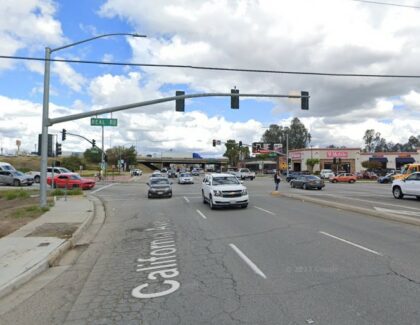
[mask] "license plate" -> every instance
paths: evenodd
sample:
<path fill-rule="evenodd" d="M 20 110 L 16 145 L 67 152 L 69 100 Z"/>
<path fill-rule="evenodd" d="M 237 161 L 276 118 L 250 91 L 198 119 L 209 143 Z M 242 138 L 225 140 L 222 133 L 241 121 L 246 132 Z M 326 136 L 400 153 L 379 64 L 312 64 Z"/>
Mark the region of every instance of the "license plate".
<path fill-rule="evenodd" d="M 237 202 L 235 201 L 230 201 L 230 204 L 235 204 Z"/>
<path fill-rule="evenodd" d="M 157 192 L 157 194 L 163 194 L 163 192 Z"/>

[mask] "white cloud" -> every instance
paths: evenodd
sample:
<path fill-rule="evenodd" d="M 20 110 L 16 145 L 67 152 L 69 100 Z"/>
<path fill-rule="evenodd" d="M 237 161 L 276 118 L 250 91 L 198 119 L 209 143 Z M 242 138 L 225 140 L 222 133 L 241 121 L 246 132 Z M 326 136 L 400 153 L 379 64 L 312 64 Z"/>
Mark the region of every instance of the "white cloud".
<path fill-rule="evenodd" d="M 32 52 L 42 49 L 46 46 L 52 46 L 61 44 L 64 38 L 62 34 L 61 23 L 53 17 L 56 11 L 56 6 L 52 0 L 22 0 L 18 2 L 11 0 L 2 0 L 0 6 L 0 52 L 4 55 L 14 55 L 19 50 L 26 49 Z M 6 61 L 0 60 L 0 69 L 9 68 L 13 65 L 12 61 Z"/>
<path fill-rule="evenodd" d="M 86 79 L 80 74 L 75 71 L 68 63 L 60 62 L 53 62 L 52 67 L 53 73 L 58 75 L 60 82 L 76 92 L 81 92 L 82 88 L 86 82 Z"/>

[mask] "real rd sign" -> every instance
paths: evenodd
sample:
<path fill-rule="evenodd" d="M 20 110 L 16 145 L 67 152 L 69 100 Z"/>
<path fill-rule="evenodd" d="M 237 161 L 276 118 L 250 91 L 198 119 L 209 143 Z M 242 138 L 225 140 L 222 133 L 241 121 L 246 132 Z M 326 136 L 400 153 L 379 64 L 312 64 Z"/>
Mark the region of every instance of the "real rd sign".
<path fill-rule="evenodd" d="M 91 126 L 117 126 L 117 119 L 105 118 L 91 118 Z"/>

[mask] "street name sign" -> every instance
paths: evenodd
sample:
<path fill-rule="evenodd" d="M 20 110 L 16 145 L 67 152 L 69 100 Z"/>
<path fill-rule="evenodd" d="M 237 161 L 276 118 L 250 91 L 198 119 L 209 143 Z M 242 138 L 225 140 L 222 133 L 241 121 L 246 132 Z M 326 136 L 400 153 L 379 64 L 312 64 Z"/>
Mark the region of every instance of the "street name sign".
<path fill-rule="evenodd" d="M 117 126 L 118 124 L 117 119 L 109 118 L 91 118 L 91 126 Z"/>

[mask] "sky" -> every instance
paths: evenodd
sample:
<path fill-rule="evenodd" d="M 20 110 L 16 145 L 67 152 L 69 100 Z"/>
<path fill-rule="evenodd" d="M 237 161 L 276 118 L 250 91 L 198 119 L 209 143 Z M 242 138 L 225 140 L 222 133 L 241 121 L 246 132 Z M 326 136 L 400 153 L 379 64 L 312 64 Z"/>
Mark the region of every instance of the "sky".
<path fill-rule="evenodd" d="M 45 47 L 56 48 L 106 33 L 140 33 L 148 37 L 117 36 L 98 39 L 53 52 L 52 59 L 84 60 L 106 62 L 167 64 L 269 70 L 364 74 L 420 75 L 419 56 L 420 9 L 375 4 L 350 0 L 153 0 L 93 0 L 85 1 L 63 0 L 1 0 L 0 5 L 0 55 L 44 58 Z M 234 86 L 243 93 L 280 94 L 298 94 L 303 90 L 310 92 L 310 110 L 300 110 L 300 101 L 286 98 L 241 98 L 239 110 L 230 109 L 230 98 L 222 97 L 187 99 L 185 113 L 175 112 L 175 102 L 147 106 L 113 113 L 112 118 L 118 118 L 118 127 L 105 127 L 104 147 L 133 145 L 140 154 L 160 154 L 166 152 L 197 152 L 205 156 L 221 156 L 225 150 L 224 146 L 212 147 L 212 139 L 224 140 L 233 139 L 248 144 L 259 140 L 270 124 L 287 125 L 297 116 L 311 133 L 313 147 L 337 146 L 362 147 L 366 129 L 375 129 L 388 141 L 405 143 L 410 135 L 420 135 L 420 78 L 369 78 L 216 71 L 191 69 L 108 65 L 52 62 L 51 67 L 49 116 L 51 118 L 172 96 L 180 89 L 189 94 L 211 92 L 229 93 Z M 5 154 L 16 152 L 16 139 L 21 141 L 21 150 L 34 151 L 41 131 L 44 66 L 42 61 L 2 59 L 0 63 L 0 146 Z M 101 145 L 101 127 L 90 125 L 90 118 L 52 125 L 48 131 L 61 139 L 59 132 L 64 128 L 71 133 L 82 135 Z M 78 137 L 68 136 L 62 145 L 62 151 L 84 151 L 91 145 Z M 420 1 L 404 0 L 397 3 L 420 7 Z M 111 113 L 97 117 L 110 118 Z"/>

